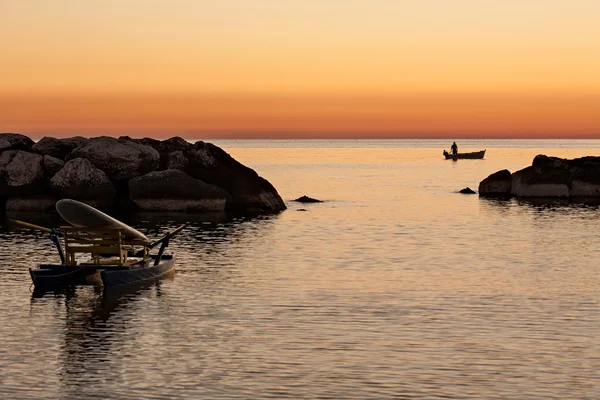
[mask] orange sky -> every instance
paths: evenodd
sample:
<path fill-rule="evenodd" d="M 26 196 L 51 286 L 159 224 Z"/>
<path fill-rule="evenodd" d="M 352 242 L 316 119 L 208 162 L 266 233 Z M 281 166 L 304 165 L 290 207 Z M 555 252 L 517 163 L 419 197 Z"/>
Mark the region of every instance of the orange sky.
<path fill-rule="evenodd" d="M 600 137 L 600 0 L 327 0 L 200 0 L 144 0 L 88 2 L 73 0 L 5 0 L 0 3 L 0 37 L 5 38 L 0 48 L 0 131 L 22 132 L 37 138 L 47 134 L 162 136 L 182 135 L 190 138 L 299 137 Z"/>

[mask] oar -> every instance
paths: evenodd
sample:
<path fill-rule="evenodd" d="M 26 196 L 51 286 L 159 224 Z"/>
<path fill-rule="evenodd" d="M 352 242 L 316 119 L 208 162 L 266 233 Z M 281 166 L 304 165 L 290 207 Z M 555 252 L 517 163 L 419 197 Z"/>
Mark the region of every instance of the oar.
<path fill-rule="evenodd" d="M 32 229 L 35 229 L 54 234 L 56 233 L 55 231 L 49 228 L 44 227 L 30 223 L 18 220 L 9 220 L 11 221 L 22 226 Z"/>
<path fill-rule="evenodd" d="M 150 249 L 168 240 L 183 229 L 186 225 L 184 224 L 163 236 L 162 238 L 148 245 L 148 249 Z M 136 256 L 141 256 L 144 254 L 144 250 L 141 250 L 134 254 Z"/>
<path fill-rule="evenodd" d="M 63 265 L 65 264 L 65 259 L 64 255 L 60 241 L 59 236 L 62 236 L 61 232 L 57 229 L 53 229 L 44 227 L 30 223 L 18 220 L 9 220 L 17 224 L 31 229 L 35 229 L 40 230 L 44 232 L 50 233 L 50 237 L 52 241 L 56 247 L 60 258 Z"/>
<path fill-rule="evenodd" d="M 168 239 L 169 239 L 179 232 L 184 228 L 185 228 L 186 224 L 183 224 L 172 231 L 168 233 L 160 239 L 152 243 L 147 247 L 152 248 Z"/>

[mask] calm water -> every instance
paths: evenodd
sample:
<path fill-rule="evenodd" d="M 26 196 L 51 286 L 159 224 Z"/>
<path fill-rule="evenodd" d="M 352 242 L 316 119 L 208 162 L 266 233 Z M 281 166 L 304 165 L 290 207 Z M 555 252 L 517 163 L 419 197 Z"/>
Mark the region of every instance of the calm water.
<path fill-rule="evenodd" d="M 178 272 L 172 279 L 118 298 L 104 297 L 87 286 L 73 292 L 32 298 L 27 268 L 56 256 L 46 236 L 0 222 L 1 289 L 0 294 L 0 398 L 136 398 L 369 398 L 600 399 L 600 207 L 488 200 L 455 192 L 467 186 L 476 190 L 480 180 L 503 167 L 513 171 L 529 165 L 536 153 L 569 157 L 600 154 L 600 141 L 458 141 L 461 151 L 488 149 L 485 160 L 444 161 L 441 152 L 451 143 L 435 141 L 214 141 L 274 184 L 290 208 L 282 214 L 251 219 L 231 219 L 224 215 L 137 214 L 127 220 L 153 238 L 184 221 L 190 224 L 168 249 L 178 254 Z M 56 215 L 22 214 L 14 216 L 48 226 L 61 223 Z M 304 194 L 323 199 L 325 203 L 301 205 L 290 201 Z"/>

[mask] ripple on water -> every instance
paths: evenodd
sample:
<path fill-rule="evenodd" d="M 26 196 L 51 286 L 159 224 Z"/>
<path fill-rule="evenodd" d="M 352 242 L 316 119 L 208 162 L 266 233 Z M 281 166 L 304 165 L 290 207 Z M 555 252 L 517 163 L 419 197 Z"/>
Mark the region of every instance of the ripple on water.
<path fill-rule="evenodd" d="M 311 153 L 298 149 L 261 152 L 260 158 L 248 148 L 235 156 L 256 161 L 287 199 L 301 192 L 330 201 L 305 207 L 307 212 L 286 211 L 280 215 L 238 219 L 227 215 L 137 214 L 126 217 L 130 223 L 155 238 L 184 222 L 189 224 L 168 249 L 177 254 L 177 273 L 173 278 L 119 297 L 104 296 L 90 287 L 32 298 L 27 268 L 57 256 L 47 237 L 0 222 L 0 249 L 2 285 L 0 307 L 0 397 L 7 398 L 424 398 L 523 399 L 600 397 L 600 291 L 600 282 L 595 255 L 600 253 L 600 242 L 596 240 L 600 208 L 479 199 L 453 193 L 502 168 L 502 148 L 490 153 L 489 159 L 477 164 L 449 163 L 428 156 L 429 149 L 338 149 L 334 152 Z M 37 216 L 32 222 L 55 227 L 54 216 Z M 507 150 L 505 161 L 525 163 Z M 304 167 L 300 170 L 286 167 L 291 159 Z M 306 163 L 303 157 L 322 157 Z"/>

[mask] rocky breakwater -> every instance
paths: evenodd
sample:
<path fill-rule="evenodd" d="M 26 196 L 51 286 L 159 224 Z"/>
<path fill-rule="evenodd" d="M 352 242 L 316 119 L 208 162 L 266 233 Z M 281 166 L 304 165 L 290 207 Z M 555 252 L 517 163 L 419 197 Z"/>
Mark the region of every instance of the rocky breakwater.
<path fill-rule="evenodd" d="M 5 211 L 43 211 L 52 209 L 57 199 L 68 198 L 79 200 L 99 208 L 127 208 L 151 211 L 222 211 L 270 213 L 282 211 L 286 206 L 274 187 L 253 170 L 241 164 L 217 146 L 200 141 L 192 144 L 177 136 L 166 140 L 99 137 L 90 139 L 79 137 L 61 139 L 46 137 L 36 142 L 24 135 L 13 133 L 0 133 L 0 203 Z"/>
<path fill-rule="evenodd" d="M 498 171 L 479 183 L 479 196 L 498 197 L 558 198 L 585 200 L 589 199 L 600 200 L 600 157 L 584 157 L 571 160 L 539 155 L 534 158 L 532 165 L 513 173 L 507 170 Z"/>

